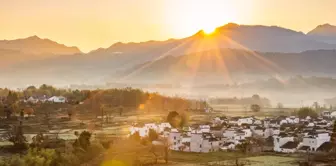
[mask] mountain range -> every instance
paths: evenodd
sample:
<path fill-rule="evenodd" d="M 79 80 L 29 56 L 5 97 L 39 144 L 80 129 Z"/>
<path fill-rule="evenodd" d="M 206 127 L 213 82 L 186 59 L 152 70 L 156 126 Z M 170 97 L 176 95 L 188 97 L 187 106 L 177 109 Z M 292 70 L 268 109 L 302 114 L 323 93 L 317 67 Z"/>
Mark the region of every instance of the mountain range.
<path fill-rule="evenodd" d="M 336 44 L 336 26 L 335 26 L 328 24 L 323 24 L 325 25 L 320 25 L 316 27 L 316 28 L 311 31 L 307 33 L 307 35 L 313 37 L 315 40 L 325 42 L 325 43 Z"/>
<path fill-rule="evenodd" d="M 14 40 L 0 40 L 0 67 L 3 72 L 0 73 L 0 81 L 5 85 L 20 85 L 48 83 L 53 84 L 92 83 L 112 82 L 119 81 L 123 82 L 169 81 L 178 82 L 182 80 L 188 82 L 197 80 L 213 82 L 222 79 L 224 83 L 232 79 L 248 79 L 246 75 L 255 77 L 255 75 L 265 76 L 303 74 L 318 75 L 335 75 L 336 67 L 336 27 L 329 24 L 320 25 L 306 34 L 277 26 L 241 25 L 230 23 L 216 29 L 214 33 L 210 34 L 200 31 L 193 35 L 182 39 L 171 39 L 164 41 L 151 41 L 136 43 L 116 43 L 107 48 L 100 48 L 84 54 L 76 47 L 69 47 L 47 39 L 42 39 L 36 36 Z"/>

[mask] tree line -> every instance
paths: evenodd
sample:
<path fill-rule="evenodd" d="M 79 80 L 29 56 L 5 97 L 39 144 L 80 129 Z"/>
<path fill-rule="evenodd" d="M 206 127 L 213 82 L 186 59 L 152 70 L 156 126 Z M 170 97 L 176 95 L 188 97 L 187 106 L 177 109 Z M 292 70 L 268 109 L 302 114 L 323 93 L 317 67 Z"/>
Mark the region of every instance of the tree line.
<path fill-rule="evenodd" d="M 43 84 L 40 87 L 30 86 L 22 90 L 18 90 L 0 89 L 0 95 L 1 99 L 0 106 L 0 112 L 5 114 L 9 118 L 13 112 L 17 113 L 28 106 L 34 107 L 35 104 L 46 105 L 42 103 L 23 103 L 22 101 L 32 96 L 35 97 L 39 97 L 64 96 L 67 100 L 67 104 L 74 105 L 82 104 L 76 108 L 84 110 L 100 113 L 102 109 L 108 110 L 109 109 L 119 109 L 120 115 L 124 110 L 135 109 L 140 109 L 148 112 L 160 110 L 161 111 L 166 111 L 171 110 L 178 111 L 190 109 L 204 109 L 208 104 L 204 101 L 192 100 L 176 96 L 165 96 L 158 93 L 152 93 L 143 91 L 143 90 L 131 88 L 113 89 L 82 90 L 77 90 L 57 88 L 52 86 Z M 197 108 L 193 108 L 196 102 Z"/>

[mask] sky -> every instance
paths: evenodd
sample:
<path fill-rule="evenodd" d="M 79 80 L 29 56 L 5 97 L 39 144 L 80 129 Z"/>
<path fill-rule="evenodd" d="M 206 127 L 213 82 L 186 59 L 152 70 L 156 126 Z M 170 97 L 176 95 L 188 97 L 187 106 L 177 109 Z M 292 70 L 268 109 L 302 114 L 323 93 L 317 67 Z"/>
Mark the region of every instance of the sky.
<path fill-rule="evenodd" d="M 165 40 L 171 38 L 180 38 L 189 36 L 202 29 L 209 31 L 214 28 L 231 22 L 240 24 L 257 25 L 275 25 L 299 31 L 306 32 L 321 24 L 328 23 L 336 25 L 336 0 L 95 0 L 0 0 L 0 40 L 4 39 L 9 40 L 36 35 L 42 38 L 48 38 L 57 42 L 70 46 L 78 46 L 84 53 L 99 48 L 105 48 L 117 42 L 136 42 L 152 40 Z"/>

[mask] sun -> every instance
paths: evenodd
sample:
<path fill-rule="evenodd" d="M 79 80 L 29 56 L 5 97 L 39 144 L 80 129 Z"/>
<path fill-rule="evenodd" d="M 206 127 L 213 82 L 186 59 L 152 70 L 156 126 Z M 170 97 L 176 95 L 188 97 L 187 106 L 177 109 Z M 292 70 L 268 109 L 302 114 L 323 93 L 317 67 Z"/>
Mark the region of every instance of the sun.
<path fill-rule="evenodd" d="M 204 27 L 203 29 L 204 33 L 210 35 L 208 34 L 212 34 L 216 31 L 216 27 L 212 27 L 210 26 L 208 27 Z"/>

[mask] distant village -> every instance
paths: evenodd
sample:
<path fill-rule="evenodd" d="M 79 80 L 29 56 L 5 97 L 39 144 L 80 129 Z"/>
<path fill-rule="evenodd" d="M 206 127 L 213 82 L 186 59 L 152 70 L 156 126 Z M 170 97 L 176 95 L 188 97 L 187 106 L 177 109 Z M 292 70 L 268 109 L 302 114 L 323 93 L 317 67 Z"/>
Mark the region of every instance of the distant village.
<path fill-rule="evenodd" d="M 332 151 L 331 135 L 333 131 L 333 120 L 336 116 L 336 112 L 327 111 L 323 111 L 318 118 L 313 118 L 309 116 L 305 118 L 299 118 L 295 116 L 281 116 L 274 118 L 268 118 L 260 119 L 253 117 L 217 117 L 205 124 L 196 124 L 180 129 L 172 128 L 169 123 L 163 123 L 159 124 L 151 123 L 141 125 L 139 124 L 133 125 L 130 129 L 131 134 L 138 132 L 141 137 L 147 137 L 150 130 L 154 130 L 159 133 L 161 138 L 167 138 L 168 140 L 170 149 L 174 151 L 193 152 L 197 152 L 206 153 L 218 151 L 241 151 L 254 153 L 259 152 L 301 153 L 320 153 L 328 152 Z"/>

